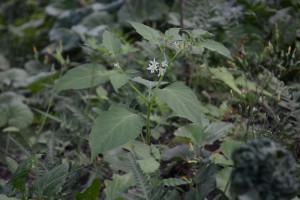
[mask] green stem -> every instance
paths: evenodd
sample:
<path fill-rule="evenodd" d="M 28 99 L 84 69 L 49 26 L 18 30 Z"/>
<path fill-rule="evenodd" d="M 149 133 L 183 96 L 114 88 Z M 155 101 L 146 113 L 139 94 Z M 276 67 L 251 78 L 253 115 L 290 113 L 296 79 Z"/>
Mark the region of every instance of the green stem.
<path fill-rule="evenodd" d="M 151 94 L 151 96 L 149 100 L 129 81 L 128 83 L 133 90 L 139 94 L 142 99 L 147 103 L 147 110 L 146 127 L 146 144 L 149 145 L 150 145 L 151 134 L 150 127 L 150 117 L 152 105 L 156 96 L 155 93 Z M 168 63 L 168 64 L 172 63 L 177 56 L 182 52 L 180 51 L 176 53 L 173 58 L 172 57 Z M 164 76 L 161 76 L 156 87 L 157 88 L 159 88 Z"/>
<path fill-rule="evenodd" d="M 147 103 L 147 111 L 146 128 L 146 144 L 150 145 L 150 139 L 151 135 L 150 130 L 150 115 L 152 103 L 152 99 L 151 97 L 150 102 L 136 87 L 129 81 L 128 83 L 133 90 Z M 143 137 L 142 138 L 144 141 Z"/>
<path fill-rule="evenodd" d="M 151 132 L 150 131 L 150 116 L 152 104 L 152 101 L 150 101 L 149 103 L 148 101 L 147 108 L 147 112 L 146 127 L 146 144 L 149 145 L 150 145 Z"/>
<path fill-rule="evenodd" d="M 172 57 L 168 63 L 170 65 L 178 55 L 180 55 L 182 51 L 178 51 L 173 57 L 173 59 Z"/>
<path fill-rule="evenodd" d="M 128 83 L 132 89 L 136 92 L 138 93 L 136 94 L 139 94 L 143 100 L 147 103 L 149 103 L 148 99 L 133 85 L 130 81 Z"/>
<path fill-rule="evenodd" d="M 153 103 L 156 96 L 155 93 L 153 93 L 150 99 L 147 104 L 147 112 L 146 127 L 146 144 L 149 145 L 150 145 L 151 132 L 150 131 L 150 118 L 151 108 Z M 158 89 L 163 78 L 163 76 L 161 76 L 158 83 L 157 87 Z"/>
<path fill-rule="evenodd" d="M 151 96 L 150 101 L 146 100 L 147 104 L 147 111 L 146 128 L 146 144 L 149 145 L 150 145 L 151 134 L 150 129 L 150 116 L 152 104 L 153 103 L 156 96 L 154 92 Z M 167 63 L 169 64 L 173 62 L 173 61 L 181 52 L 177 52 L 179 53 L 176 53 L 172 59 Z M 164 76 L 161 76 L 156 87 L 157 88 L 159 88 Z M 140 95 L 145 98 L 141 93 Z M 139 92 L 138 90 L 135 92 Z"/>

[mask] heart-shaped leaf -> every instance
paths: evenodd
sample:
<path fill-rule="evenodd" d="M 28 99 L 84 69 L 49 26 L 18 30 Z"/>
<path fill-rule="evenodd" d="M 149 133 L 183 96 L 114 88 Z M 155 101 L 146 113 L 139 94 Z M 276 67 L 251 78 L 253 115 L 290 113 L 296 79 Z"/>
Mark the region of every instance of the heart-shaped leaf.
<path fill-rule="evenodd" d="M 54 90 L 60 91 L 62 90 L 75 89 L 83 89 L 93 87 L 100 84 L 104 83 L 109 80 L 107 73 L 102 66 L 98 64 L 94 64 L 90 63 L 91 64 L 84 64 L 74 68 L 70 70 L 62 77 L 56 83 L 54 87 Z"/>
<path fill-rule="evenodd" d="M 144 118 L 139 115 L 134 113 L 128 109 L 122 106 L 113 106 L 107 111 L 97 117 L 94 123 L 89 139 L 89 143 L 91 150 L 91 157 L 94 158 L 98 153 L 102 153 L 114 148 L 122 145 L 136 138 L 140 133 L 145 123 Z"/>
<path fill-rule="evenodd" d="M 202 111 L 200 106 L 200 102 L 198 101 L 197 97 L 192 90 L 181 82 L 176 82 L 171 84 L 163 89 L 157 89 L 156 91 L 157 97 L 167 104 L 178 116 L 188 119 L 195 123 L 197 123 L 203 126 L 204 128 L 208 123 L 208 121 Z"/>

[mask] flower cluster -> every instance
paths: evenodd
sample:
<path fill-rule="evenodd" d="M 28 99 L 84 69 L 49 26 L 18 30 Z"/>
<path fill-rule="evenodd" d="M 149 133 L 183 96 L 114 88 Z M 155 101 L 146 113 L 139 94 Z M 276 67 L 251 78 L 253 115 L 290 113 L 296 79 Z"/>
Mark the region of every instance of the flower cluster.
<path fill-rule="evenodd" d="M 296 163 L 290 152 L 289 152 L 280 145 L 268 139 L 263 139 L 261 140 L 256 140 L 252 141 L 247 144 L 242 146 L 233 152 L 232 157 L 234 164 L 234 168 L 231 175 L 231 192 L 234 197 L 245 196 L 252 197 L 249 199 L 262 200 L 287 200 L 293 198 L 299 190 L 296 175 Z"/>
<path fill-rule="evenodd" d="M 166 60 L 164 61 L 160 64 L 157 62 L 156 61 L 154 57 L 153 61 L 150 61 L 149 63 L 149 67 L 146 69 L 150 70 L 151 73 L 155 73 L 156 71 L 158 73 L 158 77 L 164 76 L 164 75 L 166 71 L 167 65 L 168 67 L 168 62 Z"/>

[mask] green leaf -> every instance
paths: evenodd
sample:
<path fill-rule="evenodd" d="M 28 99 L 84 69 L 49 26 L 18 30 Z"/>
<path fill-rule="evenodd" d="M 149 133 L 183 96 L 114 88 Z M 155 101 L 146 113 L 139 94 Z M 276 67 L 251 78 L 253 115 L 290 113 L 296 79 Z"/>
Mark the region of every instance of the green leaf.
<path fill-rule="evenodd" d="M 127 173 L 129 174 L 121 175 L 114 175 L 111 181 L 107 180 L 105 182 L 105 186 L 106 186 L 104 190 L 105 196 L 106 194 L 105 200 L 115 200 L 121 197 L 121 195 L 129 189 L 129 187 L 133 186 L 134 185 L 134 181 L 131 173 Z"/>
<path fill-rule="evenodd" d="M 41 191 L 43 195 L 49 196 L 53 196 L 55 195 L 60 191 L 65 179 L 67 174 L 68 174 L 68 164 L 61 164 L 57 166 L 49 171 L 46 171 L 38 180 L 34 182 L 34 185 L 37 191 Z"/>
<path fill-rule="evenodd" d="M 112 106 L 109 110 L 103 113 L 97 117 L 93 125 L 91 133 L 89 139 L 89 143 L 91 150 L 91 157 L 94 158 L 98 153 L 102 153 L 114 148 L 122 145 L 137 137 L 140 133 L 146 121 L 139 115 L 134 113 L 128 109 L 124 107 L 120 106 Z"/>
<path fill-rule="evenodd" d="M 103 43 L 101 44 L 99 44 L 97 40 L 93 37 L 88 39 L 87 38 L 86 45 L 91 48 L 99 51 L 105 53 L 109 54 L 109 50 L 108 50 L 104 47 Z"/>
<path fill-rule="evenodd" d="M 121 53 L 122 48 L 122 44 L 120 39 L 114 34 L 106 30 L 103 34 L 103 44 L 106 49 L 110 51 L 109 52 L 115 55 L 117 55 Z"/>
<path fill-rule="evenodd" d="M 100 181 L 99 179 L 95 179 L 89 187 L 83 192 L 82 193 L 76 192 L 75 196 L 75 200 L 96 200 L 100 192 Z"/>
<path fill-rule="evenodd" d="M 167 30 L 166 29 L 165 34 L 166 40 L 171 41 L 178 41 L 182 40 L 182 38 L 179 34 L 179 31 L 182 29 L 178 28 L 171 28 Z"/>
<path fill-rule="evenodd" d="M 233 164 L 232 160 L 230 160 L 224 157 L 224 155 L 217 153 L 212 153 L 210 157 L 210 159 L 213 163 L 225 166 L 232 166 Z"/>
<path fill-rule="evenodd" d="M 200 103 L 197 98 L 197 97 L 192 90 L 181 82 L 176 82 L 171 84 L 163 89 L 157 89 L 156 91 L 157 97 L 167 104 L 178 116 L 188 119 L 195 123 L 197 123 L 203 126 L 207 126 L 208 122 L 200 107 Z"/>
<path fill-rule="evenodd" d="M 130 77 L 125 74 L 122 74 L 116 71 L 111 75 L 109 77 L 111 82 L 116 92 L 118 92 L 118 89 L 124 85 L 129 81 Z"/>
<path fill-rule="evenodd" d="M 147 40 L 151 43 L 156 44 L 160 44 L 161 36 L 159 33 L 159 32 L 152 28 L 143 24 L 135 22 L 129 22 L 142 37 Z"/>
<path fill-rule="evenodd" d="M 67 73 L 57 81 L 53 89 L 58 91 L 72 89 L 83 89 L 93 87 L 97 85 L 102 84 L 108 81 L 109 79 L 107 73 L 101 65 L 97 64 L 90 63 L 88 64 L 84 64 L 69 70 Z"/>
<path fill-rule="evenodd" d="M 143 172 L 135 159 L 130 152 L 127 154 L 128 160 L 128 164 L 133 175 L 133 177 L 135 181 L 136 187 L 136 191 L 135 193 L 142 199 L 150 200 L 151 195 L 151 191 L 150 178 Z"/>
<path fill-rule="evenodd" d="M 151 154 L 156 160 L 160 160 L 161 158 L 160 150 L 155 146 L 156 145 L 151 144 L 150 149 Z"/>
<path fill-rule="evenodd" d="M 255 83 L 249 80 L 242 76 L 238 77 L 235 81 L 235 84 L 242 87 L 247 89 L 249 91 L 261 92 L 263 94 L 267 96 L 272 97 L 273 95 L 273 94 L 261 88 Z"/>
<path fill-rule="evenodd" d="M 228 58 L 232 60 L 233 60 L 233 59 L 229 50 L 222 44 L 213 40 L 203 40 L 202 42 L 201 40 L 200 46 L 201 46 L 211 51 L 215 51 L 220 54 L 223 55 Z"/>
<path fill-rule="evenodd" d="M 0 127 L 4 126 L 6 124 L 20 129 L 25 128 L 33 122 L 33 114 L 29 107 L 25 104 L 21 102 L 17 101 L 6 104 L 2 104 L 0 107 L 0 111 L 1 115 L 0 120 Z"/>
<path fill-rule="evenodd" d="M 131 80 L 141 84 L 145 86 L 149 89 L 151 89 L 157 86 L 158 82 L 154 81 L 150 81 L 142 78 L 139 76 L 137 77 L 135 77 L 131 79 Z M 164 81 L 160 83 L 161 86 L 166 84 L 169 82 L 164 82 Z"/>
<path fill-rule="evenodd" d="M 217 172 L 216 180 L 217 184 L 217 188 L 224 192 L 229 199 L 232 199 L 229 190 L 230 178 L 232 170 L 232 168 L 230 167 L 225 167 Z"/>
<path fill-rule="evenodd" d="M 197 54 L 202 55 L 204 50 L 204 48 L 200 46 L 193 46 L 191 47 L 191 51 L 193 54 Z"/>
<path fill-rule="evenodd" d="M 188 184 L 189 183 L 181 179 L 175 178 L 169 178 L 167 179 L 163 179 L 163 184 L 166 186 L 175 186 Z"/>
<path fill-rule="evenodd" d="M 212 35 L 212 34 L 205 30 L 198 28 L 200 29 L 196 29 L 192 30 L 192 33 L 193 37 L 197 37 L 205 35 Z"/>
<path fill-rule="evenodd" d="M 141 160 L 139 160 L 137 161 L 140 166 L 140 168 L 141 168 L 143 172 L 147 174 L 152 173 L 159 169 L 160 164 L 161 163 L 157 162 L 152 156 Z"/>
<path fill-rule="evenodd" d="M 204 131 L 207 137 L 205 139 L 207 143 L 212 143 L 216 140 L 222 137 L 227 131 L 233 127 L 233 124 L 224 122 L 214 122 L 210 124 L 209 124 Z"/>
<path fill-rule="evenodd" d="M 231 156 L 234 150 L 243 144 L 242 142 L 233 140 L 228 140 L 224 141 L 221 145 L 221 152 L 229 159 L 231 159 Z"/>
<path fill-rule="evenodd" d="M 179 137 L 185 137 L 191 139 L 191 140 L 194 144 L 198 144 L 199 146 L 203 146 L 208 144 L 212 144 L 215 140 L 219 139 L 225 134 L 228 129 L 232 127 L 232 124 L 223 122 L 215 122 L 210 124 L 204 129 L 198 124 L 193 124 L 182 127 L 179 128 L 174 134 Z"/>
<path fill-rule="evenodd" d="M 18 68 L 11 68 L 13 69 L 8 69 L 2 72 L 0 72 L 0 86 L 6 84 L 8 84 L 14 87 L 14 88 L 25 87 L 28 85 L 27 81 L 29 77 L 28 78 L 28 74 L 25 70 Z"/>
<path fill-rule="evenodd" d="M 12 185 L 16 188 L 22 191 L 23 192 L 25 191 L 26 179 L 26 178 L 30 171 L 31 171 L 34 159 L 34 158 L 32 155 L 21 162 L 18 167 L 15 171 L 15 172 L 12 176 Z"/>
<path fill-rule="evenodd" d="M 205 139 L 205 134 L 203 129 L 200 125 L 196 124 L 191 124 L 193 125 L 189 125 L 182 127 L 175 131 L 174 135 L 178 137 L 183 137 L 188 138 L 195 144 L 199 144 L 201 146 L 206 143 L 204 137 Z"/>
<path fill-rule="evenodd" d="M 13 174 L 15 172 L 18 167 L 18 163 L 13 159 L 9 157 L 7 157 L 5 158 L 9 171 Z"/>
<path fill-rule="evenodd" d="M 144 173 L 152 173 L 156 171 L 159 167 L 160 165 L 161 164 L 155 160 L 158 158 L 160 158 L 160 154 L 158 149 L 154 146 L 150 146 L 143 143 L 139 141 L 133 140 L 123 145 L 123 148 L 131 152 L 139 158 L 141 158 L 142 159 L 137 161 L 140 166 L 140 167 Z"/>
<path fill-rule="evenodd" d="M 222 81 L 227 85 L 233 90 L 239 94 L 241 95 L 242 93 L 240 89 L 236 86 L 235 81 L 233 76 L 227 69 L 223 67 L 218 67 L 220 68 L 211 68 L 210 70 L 213 75 L 215 79 Z"/>
<path fill-rule="evenodd" d="M 200 163 L 199 162 L 198 169 L 194 175 L 193 180 L 196 185 L 197 185 L 196 190 L 198 194 L 197 196 L 199 200 L 205 200 L 208 194 L 212 191 L 216 189 L 216 182 L 215 184 L 216 178 L 216 173 L 219 167 L 216 165 L 209 163 Z"/>
<path fill-rule="evenodd" d="M 139 158 L 143 158 L 141 159 L 147 158 L 152 156 L 150 150 L 150 146 L 145 144 L 140 141 L 134 140 L 131 141 L 123 145 L 122 148 L 123 148 L 131 152 Z"/>

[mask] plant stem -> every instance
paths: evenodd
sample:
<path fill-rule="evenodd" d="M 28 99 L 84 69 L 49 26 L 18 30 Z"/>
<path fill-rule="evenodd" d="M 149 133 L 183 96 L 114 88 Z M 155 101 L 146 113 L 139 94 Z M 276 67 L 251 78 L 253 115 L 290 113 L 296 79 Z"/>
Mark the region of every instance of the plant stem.
<path fill-rule="evenodd" d="M 152 105 L 156 96 L 155 93 L 152 93 L 150 99 L 147 99 L 133 84 L 129 81 L 128 83 L 133 90 L 147 103 L 147 110 L 146 127 L 146 144 L 149 145 L 150 145 L 151 136 L 150 125 L 150 117 Z M 180 51 L 179 51 L 172 57 L 168 63 L 168 64 L 172 63 L 177 56 L 182 52 Z M 156 88 L 160 88 L 159 87 L 162 81 L 164 76 L 161 76 L 156 87 Z"/>
<path fill-rule="evenodd" d="M 179 0 L 180 6 L 180 25 L 181 29 L 184 29 L 184 8 L 185 0 Z"/>
<path fill-rule="evenodd" d="M 150 139 L 151 135 L 150 130 L 150 115 L 152 104 L 152 97 L 149 101 L 133 84 L 129 81 L 128 83 L 133 90 L 147 103 L 147 111 L 146 128 L 146 139 L 145 143 L 149 145 L 150 143 Z M 142 135 L 142 138 L 144 141 L 143 137 Z"/>
<path fill-rule="evenodd" d="M 150 145 L 151 132 L 150 131 L 150 118 L 151 108 L 153 103 L 156 96 L 155 93 L 153 93 L 150 99 L 147 104 L 147 112 L 146 127 L 146 144 L 149 145 Z M 157 87 L 158 89 L 163 78 L 163 76 L 161 76 L 158 82 Z"/>
<path fill-rule="evenodd" d="M 168 63 L 170 65 L 178 55 L 180 55 L 182 51 L 178 51 L 170 60 Z"/>
<path fill-rule="evenodd" d="M 149 103 L 148 99 L 133 85 L 130 81 L 128 83 L 132 89 L 136 92 L 138 93 L 136 94 L 139 94 L 142 99 L 147 103 Z"/>
<path fill-rule="evenodd" d="M 147 108 L 147 112 L 146 127 L 146 144 L 149 145 L 150 145 L 151 132 L 150 131 L 150 116 L 152 104 L 152 101 L 150 101 L 149 103 L 148 101 Z"/>

